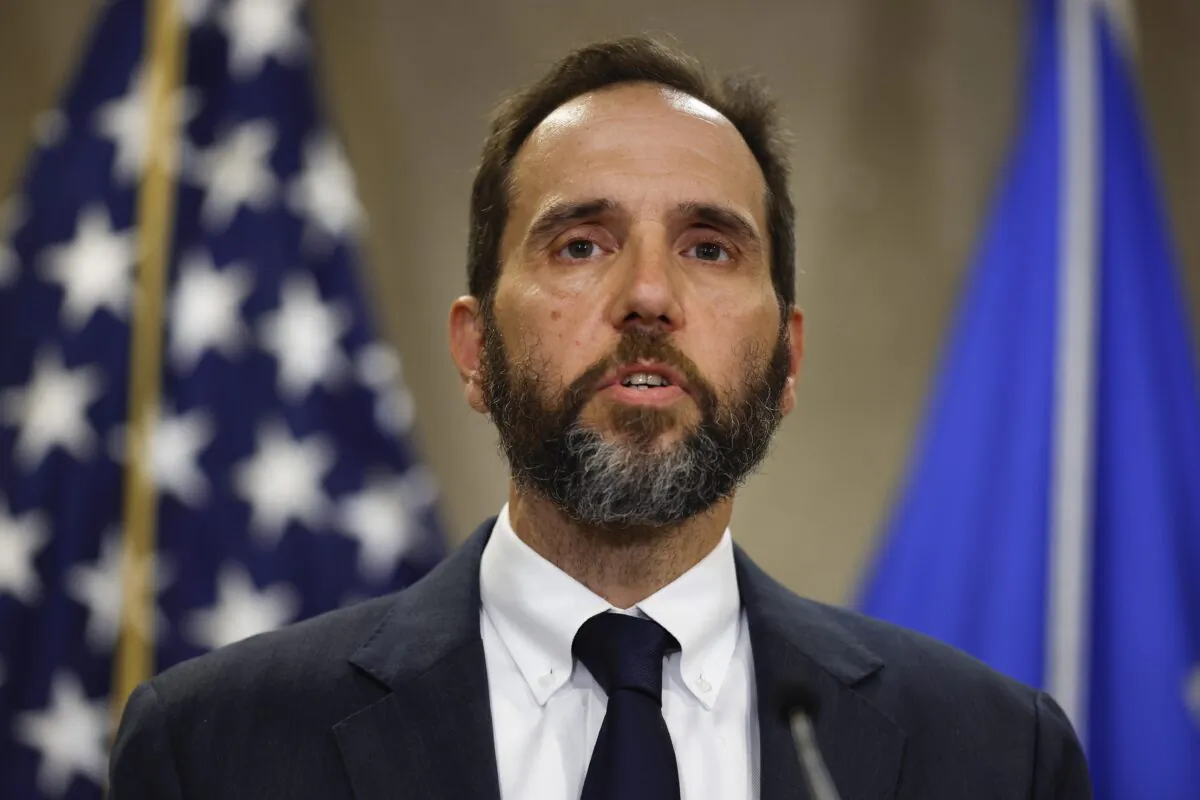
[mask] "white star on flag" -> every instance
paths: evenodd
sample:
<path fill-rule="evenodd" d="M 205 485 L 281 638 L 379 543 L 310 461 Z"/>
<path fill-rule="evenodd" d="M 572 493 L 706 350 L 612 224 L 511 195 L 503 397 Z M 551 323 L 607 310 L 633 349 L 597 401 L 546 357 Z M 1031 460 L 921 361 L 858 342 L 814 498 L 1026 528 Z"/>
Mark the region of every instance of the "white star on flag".
<path fill-rule="evenodd" d="M 314 433 L 302 440 L 295 439 L 283 424 L 272 422 L 260 427 L 257 437 L 257 449 L 253 456 L 234 466 L 233 479 L 235 491 L 252 507 L 251 528 L 265 543 L 276 544 L 282 536 L 288 522 L 293 520 L 304 524 L 311 530 L 322 526 L 329 509 L 329 502 L 321 482 L 334 463 L 334 447 L 326 436 Z"/>
<path fill-rule="evenodd" d="M 147 166 L 150 126 L 147 111 L 146 69 L 140 68 L 133 72 L 126 95 L 103 104 L 96 110 L 93 124 L 99 134 L 112 141 L 116 149 L 116 156 L 113 165 L 113 175 L 119 182 L 132 183 L 140 179 Z M 169 103 L 173 128 L 181 129 L 191 121 L 199 109 L 199 102 L 196 94 L 183 88 L 172 93 Z M 174 174 L 179 162 L 179 152 L 173 161 L 166 165 L 168 173 Z M 182 137 L 178 137 L 179 145 L 187 141 Z"/>
<path fill-rule="evenodd" d="M 250 336 L 241 317 L 241 307 L 253 289 L 253 280 L 249 269 L 244 264 L 232 264 L 218 270 L 207 252 L 194 251 L 181 260 L 178 276 L 171 300 L 171 310 L 168 320 L 170 339 L 170 354 L 174 367 L 183 374 L 192 370 L 206 351 L 215 350 L 231 360 L 241 352 Z"/>
<path fill-rule="evenodd" d="M 327 246 L 339 239 L 357 234 L 363 219 L 363 211 L 358 199 L 353 172 L 337 139 L 326 132 L 310 135 L 304 146 L 302 171 L 289 187 L 288 198 L 290 207 L 307 220 L 306 240 L 313 240 L 321 246 Z"/>
<path fill-rule="evenodd" d="M 211 650 L 281 627 L 294 619 L 300 608 L 300 601 L 294 588 L 280 582 L 259 591 L 252 578 L 240 564 L 230 563 L 223 566 L 218 574 L 215 604 L 209 608 L 193 612 L 186 621 L 185 630 L 190 640 L 198 646 Z"/>
<path fill-rule="evenodd" d="M 104 206 L 93 206 L 81 211 L 74 239 L 68 243 L 48 248 L 39 266 L 40 277 L 60 284 L 65 294 L 61 315 L 64 326 L 73 331 L 81 330 L 99 309 L 106 308 L 120 319 L 124 320 L 132 291 L 132 271 L 135 265 L 136 247 L 133 230 L 114 231 L 108 211 Z"/>
<path fill-rule="evenodd" d="M 220 15 L 220 22 L 229 39 L 229 68 L 233 77 L 242 81 L 257 77 L 267 59 L 273 57 L 281 63 L 295 63 L 306 51 L 306 39 L 298 17 L 298 10 L 303 0 L 231 0 Z"/>
<path fill-rule="evenodd" d="M 277 180 L 268 162 L 278 137 L 273 125 L 266 118 L 241 123 L 210 148 L 197 154 L 194 159 L 195 167 L 190 171 L 194 180 L 206 190 L 200 214 L 204 223 L 212 232 L 220 232 L 226 229 L 242 205 L 262 212 L 271 204 L 277 190 Z"/>
<path fill-rule="evenodd" d="M 191 28 L 195 28 L 207 23 L 211 13 L 213 0 L 180 0 L 180 14 L 185 24 Z"/>
<path fill-rule="evenodd" d="M 168 405 L 159 418 L 151 437 L 140 439 L 145 463 L 149 463 L 154 483 L 161 492 L 171 495 L 186 505 L 196 509 L 208 500 L 210 485 L 199 464 L 200 455 L 212 441 L 215 435 L 215 424 L 210 413 L 199 407 L 182 414 L 175 414 Z M 109 439 L 110 453 L 114 460 L 125 463 L 128 433 L 128 426 L 120 425 L 113 428 Z"/>
<path fill-rule="evenodd" d="M 420 529 L 417 515 L 431 505 L 436 496 L 435 484 L 429 470 L 417 466 L 404 475 L 392 475 L 371 479 L 362 491 L 348 496 L 341 501 L 340 524 L 359 544 L 358 572 L 371 581 L 379 582 L 390 576 L 400 560 L 418 540 Z"/>
<path fill-rule="evenodd" d="M 27 217 L 26 211 L 20 197 L 12 196 L 0 203 L 0 289 L 15 282 L 18 273 L 19 265 L 17 255 L 10 243 L 17 230 L 24 222 Z"/>
<path fill-rule="evenodd" d="M 17 740 L 41 753 L 36 785 L 45 797 L 61 797 L 68 791 L 75 776 L 83 777 L 100 787 L 104 783 L 106 771 L 110 708 L 106 699 L 88 699 L 76 676 L 60 669 L 52 676 L 49 706 L 46 710 L 25 712 L 15 717 L 14 730 Z"/>
<path fill-rule="evenodd" d="M 293 402 L 303 400 L 317 383 L 330 387 L 345 376 L 349 363 L 338 342 L 351 327 L 353 320 L 350 310 L 340 303 L 333 304 L 323 302 L 315 282 L 309 275 L 298 274 L 288 277 L 282 286 L 280 306 L 277 310 L 263 315 L 260 325 L 260 335 L 264 346 L 278 361 L 278 386 L 280 393 Z"/>
<path fill-rule="evenodd" d="M 23 387 L 15 387 L 0 393 L 0 419 L 18 427 L 15 455 L 19 465 L 31 473 L 55 446 L 61 447 L 81 462 L 90 457 L 95 448 L 96 437 L 86 416 L 86 409 L 101 396 L 103 383 L 99 368 L 85 365 L 74 369 L 65 369 L 58 354 L 43 352 L 37 356 L 29 382 Z"/>
<path fill-rule="evenodd" d="M 376 342 L 362 347 L 355 360 L 356 373 L 360 381 L 376 393 L 374 413 L 376 423 L 385 431 L 397 436 L 406 435 L 411 428 L 415 416 L 413 399 L 401 381 L 401 364 L 399 358 L 390 347 Z"/>
<path fill-rule="evenodd" d="M 35 557 L 50 540 L 48 527 L 41 511 L 35 509 L 26 512 L 18 517 L 13 515 L 4 496 L 0 494 L 0 597 L 7 593 L 29 607 L 40 599 L 42 588 L 34 562 Z"/>
<path fill-rule="evenodd" d="M 66 574 L 66 593 L 88 609 L 85 637 L 90 648 L 98 655 L 110 655 L 114 652 L 122 624 L 123 599 L 125 595 L 124 548 L 119 535 L 111 531 L 103 537 L 99 557 L 94 565 L 74 565 Z M 170 571 L 151 555 L 151 570 L 134 570 L 133 575 L 147 575 L 152 579 L 152 594 L 156 597 L 170 580 Z M 167 627 L 167 619 L 156 607 L 156 630 L 161 631 Z"/>
<path fill-rule="evenodd" d="M 154 480 L 161 490 L 170 494 L 189 506 L 197 507 L 207 500 L 209 493 L 209 484 L 199 465 L 199 455 L 212 442 L 215 432 L 215 425 L 210 414 L 201 408 L 195 408 L 183 414 L 163 416 L 159 420 L 150 442 L 151 458 Z"/>
<path fill-rule="evenodd" d="M 355 360 L 356 374 L 365 385 L 377 391 L 381 390 L 400 381 L 402 370 L 400 358 L 392 348 L 385 344 L 376 341 L 361 347 Z"/>

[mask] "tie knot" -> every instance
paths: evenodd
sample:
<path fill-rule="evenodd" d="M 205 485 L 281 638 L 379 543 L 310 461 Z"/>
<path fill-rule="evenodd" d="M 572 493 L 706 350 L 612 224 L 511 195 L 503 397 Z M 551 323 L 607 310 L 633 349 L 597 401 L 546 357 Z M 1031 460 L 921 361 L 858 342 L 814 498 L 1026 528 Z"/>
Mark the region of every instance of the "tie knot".
<path fill-rule="evenodd" d="M 609 696 L 619 689 L 631 689 L 644 693 L 661 704 L 663 658 L 668 653 L 679 649 L 678 643 L 673 636 L 653 620 L 618 613 L 606 612 L 592 617 L 581 626 L 574 639 L 573 654 L 585 666 Z"/>

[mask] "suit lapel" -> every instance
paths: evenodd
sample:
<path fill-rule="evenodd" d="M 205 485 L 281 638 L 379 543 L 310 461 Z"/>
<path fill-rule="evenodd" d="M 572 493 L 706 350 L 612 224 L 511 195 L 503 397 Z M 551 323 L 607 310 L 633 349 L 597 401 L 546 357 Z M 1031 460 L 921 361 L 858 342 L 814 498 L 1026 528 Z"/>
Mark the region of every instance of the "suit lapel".
<path fill-rule="evenodd" d="M 808 796 L 787 719 L 779 709 L 775 687 L 789 683 L 803 684 L 816 696 L 818 707 L 816 730 L 819 747 L 843 800 L 882 800 L 895 797 L 905 741 L 904 732 L 856 689 L 884 666 L 881 660 L 857 641 L 856 637 L 838 622 L 835 611 L 795 596 L 760 570 L 739 548 L 736 552 L 739 587 L 748 622 L 755 669 L 760 735 L 760 800 L 791 800 Z"/>
<path fill-rule="evenodd" d="M 479 562 L 493 522 L 489 520 L 454 554 L 416 585 L 400 595 L 386 618 L 350 661 L 388 690 L 380 699 L 339 723 L 333 729 L 357 800 L 431 800 L 453 796 L 500 800 L 486 669 L 479 625 Z"/>

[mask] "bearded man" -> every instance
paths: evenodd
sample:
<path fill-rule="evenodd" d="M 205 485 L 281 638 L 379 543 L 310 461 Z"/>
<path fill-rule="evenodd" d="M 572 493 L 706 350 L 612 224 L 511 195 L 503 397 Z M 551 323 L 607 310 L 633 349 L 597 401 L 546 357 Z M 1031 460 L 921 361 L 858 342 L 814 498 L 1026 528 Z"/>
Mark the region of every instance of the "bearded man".
<path fill-rule="evenodd" d="M 687 57 L 647 38 L 627 38 L 578 49 L 498 108 L 471 198 L 468 293 L 450 308 L 450 348 L 470 406 L 493 419 L 512 475 L 508 502 L 453 555 L 411 589 L 254 638 L 169 670 L 140 687 L 130 699 L 113 752 L 112 798 L 486 798 L 490 800 L 782 800 L 786 798 L 1084 798 L 1090 795 L 1085 761 L 1070 725 L 1052 699 L 920 635 L 798 597 L 771 579 L 734 544 L 728 527 L 737 490 L 765 454 L 778 424 L 794 408 L 804 320 L 795 303 L 793 210 L 776 112 L 756 85 L 712 81 Z M 825 770 L 799 757 L 791 733 L 812 718 Z M 789 704 L 784 687 L 804 693 L 802 705 Z"/>

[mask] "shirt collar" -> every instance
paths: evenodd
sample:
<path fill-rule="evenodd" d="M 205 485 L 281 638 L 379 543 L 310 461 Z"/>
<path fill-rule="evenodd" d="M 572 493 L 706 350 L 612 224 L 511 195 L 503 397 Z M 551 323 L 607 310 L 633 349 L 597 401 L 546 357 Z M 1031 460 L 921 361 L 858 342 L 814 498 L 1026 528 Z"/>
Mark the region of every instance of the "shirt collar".
<path fill-rule="evenodd" d="M 715 548 L 702 560 L 674 581 L 638 604 L 637 608 L 671 633 L 680 644 L 680 673 L 686 687 L 706 708 L 711 709 L 727 673 L 738 641 L 741 612 L 731 533 L 727 528 Z"/>
<path fill-rule="evenodd" d="M 571 648 L 574 636 L 584 621 L 595 615 L 615 608 L 534 551 L 515 534 L 506 504 L 499 515 L 480 561 L 480 586 L 482 607 L 540 706 L 569 680 L 574 663 Z M 692 569 L 636 606 L 635 610 L 661 624 L 681 644 L 680 673 L 686 687 L 707 709 L 713 707 L 736 647 L 741 621 L 740 604 L 730 531 L 726 530 L 717 546 Z"/>

